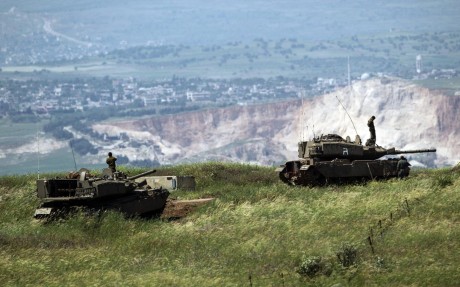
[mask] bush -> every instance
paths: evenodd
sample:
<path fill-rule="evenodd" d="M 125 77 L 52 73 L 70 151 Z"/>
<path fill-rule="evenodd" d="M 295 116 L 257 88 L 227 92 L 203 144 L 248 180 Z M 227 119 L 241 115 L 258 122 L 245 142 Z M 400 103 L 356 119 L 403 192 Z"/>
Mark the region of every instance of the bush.
<path fill-rule="evenodd" d="M 72 147 L 78 154 L 82 155 L 91 154 L 95 154 L 97 153 L 97 149 L 86 139 L 82 138 L 78 139 L 74 139 L 70 141 L 70 143 Z"/>
<path fill-rule="evenodd" d="M 454 181 L 452 175 L 448 174 L 442 174 L 435 177 L 434 178 L 432 183 L 432 187 L 434 188 L 438 187 L 441 188 L 441 189 L 453 184 Z"/>
<path fill-rule="evenodd" d="M 301 262 L 297 272 L 301 275 L 306 276 L 312 278 L 319 275 L 325 275 L 329 276 L 332 272 L 332 268 L 331 267 L 322 257 L 318 256 L 312 256 L 308 257 L 304 256 Z"/>
<path fill-rule="evenodd" d="M 357 264 L 358 256 L 357 248 L 353 245 L 349 243 L 342 243 L 341 247 L 340 248 L 337 252 L 336 254 L 339 261 L 343 267 L 349 267 Z"/>
<path fill-rule="evenodd" d="M 73 138 L 73 134 L 72 133 L 68 131 L 63 129 L 64 128 L 58 128 L 54 130 L 53 129 L 52 135 L 57 139 L 64 140 L 68 140 Z"/>

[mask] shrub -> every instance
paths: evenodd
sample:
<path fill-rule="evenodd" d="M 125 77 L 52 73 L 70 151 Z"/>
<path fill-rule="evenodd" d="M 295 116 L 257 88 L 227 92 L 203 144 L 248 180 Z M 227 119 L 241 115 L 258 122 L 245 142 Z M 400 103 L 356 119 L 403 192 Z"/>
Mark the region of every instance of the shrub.
<path fill-rule="evenodd" d="M 353 244 L 347 243 L 342 243 L 342 244 L 340 248 L 336 253 L 337 257 L 339 261 L 343 267 L 349 267 L 357 264 L 358 256 L 357 248 Z"/>
<path fill-rule="evenodd" d="M 74 139 L 70 141 L 70 143 L 73 148 L 77 153 L 81 155 L 91 154 L 95 154 L 97 153 L 97 149 L 86 139 L 84 138 L 80 138 L 78 139 Z"/>
<path fill-rule="evenodd" d="M 331 267 L 322 257 L 318 256 L 312 256 L 308 257 L 304 256 L 301 261 L 300 265 L 297 271 L 300 275 L 307 276 L 311 278 L 312 278 L 319 275 L 325 275 L 329 276 L 332 272 L 332 268 Z"/>
<path fill-rule="evenodd" d="M 450 174 L 442 174 L 435 177 L 434 178 L 432 183 L 432 187 L 435 188 L 437 187 L 441 189 L 453 184 L 454 181 L 453 178 Z"/>

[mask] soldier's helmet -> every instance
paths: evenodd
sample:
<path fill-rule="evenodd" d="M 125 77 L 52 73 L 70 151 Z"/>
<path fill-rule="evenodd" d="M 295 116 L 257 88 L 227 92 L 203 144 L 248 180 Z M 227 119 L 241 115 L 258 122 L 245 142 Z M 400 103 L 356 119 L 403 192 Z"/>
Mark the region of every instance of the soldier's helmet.
<path fill-rule="evenodd" d="M 111 157 L 112 155 L 111 151 L 110 153 L 109 151 L 108 156 Z"/>

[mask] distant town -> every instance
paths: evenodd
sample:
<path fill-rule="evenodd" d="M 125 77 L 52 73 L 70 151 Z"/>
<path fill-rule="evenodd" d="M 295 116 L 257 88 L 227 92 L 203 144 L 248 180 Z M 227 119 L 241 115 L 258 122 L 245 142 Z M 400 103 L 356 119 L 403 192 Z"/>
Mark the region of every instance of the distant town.
<path fill-rule="evenodd" d="M 308 97 L 328 92 L 348 84 L 347 79 L 317 78 L 310 80 L 279 77 L 268 79 L 236 79 L 230 80 L 173 78 L 168 81 L 146 83 L 133 78 L 123 79 L 114 79 L 105 77 L 101 78 L 62 80 L 0 80 L 0 118 L 9 118 L 15 122 L 34 121 L 35 118 L 51 118 L 54 114 L 58 115 L 63 113 L 101 109 L 115 110 L 119 113 L 124 110 L 130 110 L 130 116 L 143 115 L 147 110 L 150 115 L 155 114 L 159 115 L 210 107 L 223 107 L 233 105 L 243 105 L 297 98 Z M 446 69 L 417 74 L 416 79 L 447 79 L 457 76 L 457 71 L 452 69 Z M 364 80 L 374 75 L 365 73 L 359 78 Z"/>
<path fill-rule="evenodd" d="M 160 110 L 170 106 L 183 107 L 185 111 L 189 107 L 197 108 L 215 106 L 243 105 L 294 98 L 306 97 L 325 92 L 347 84 L 333 79 L 326 79 L 318 78 L 313 81 L 292 80 L 281 77 L 268 80 L 262 79 L 218 80 L 190 79 L 174 78 L 169 81 L 152 83 L 144 83 L 132 78 L 126 79 L 111 79 L 107 77 L 100 79 L 63 81 L 63 82 L 39 80 L 20 81 L 8 80 L 0 81 L 0 117 L 9 117 L 15 121 L 25 121 L 32 116 L 42 118 L 48 118 L 55 114 L 60 114 L 64 112 L 87 111 L 92 109 L 115 108 L 119 111 L 125 109 L 139 109 L 155 107 L 160 115 Z"/>

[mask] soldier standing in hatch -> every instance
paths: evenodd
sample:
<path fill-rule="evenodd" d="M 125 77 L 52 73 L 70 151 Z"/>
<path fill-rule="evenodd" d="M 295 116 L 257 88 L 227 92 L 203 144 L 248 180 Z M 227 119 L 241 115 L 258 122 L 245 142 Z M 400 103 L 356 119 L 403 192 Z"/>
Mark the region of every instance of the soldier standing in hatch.
<path fill-rule="evenodd" d="M 115 163 L 117 159 L 116 157 L 113 157 L 111 151 L 110 153 L 109 151 L 108 156 L 106 160 L 106 164 L 107 163 L 109 168 L 110 168 L 112 172 L 116 172 L 116 163 Z"/>
<path fill-rule="evenodd" d="M 375 128 L 374 124 L 375 116 L 372 116 L 368 121 L 367 125 L 368 125 L 370 133 L 370 139 L 367 140 L 366 145 L 367 146 L 374 146 L 376 143 L 376 137 Z"/>
<path fill-rule="evenodd" d="M 410 164 L 404 156 L 401 156 L 400 159 L 397 164 L 397 174 L 400 179 L 401 179 L 408 176 L 409 175 L 410 167 L 409 169 Z"/>

